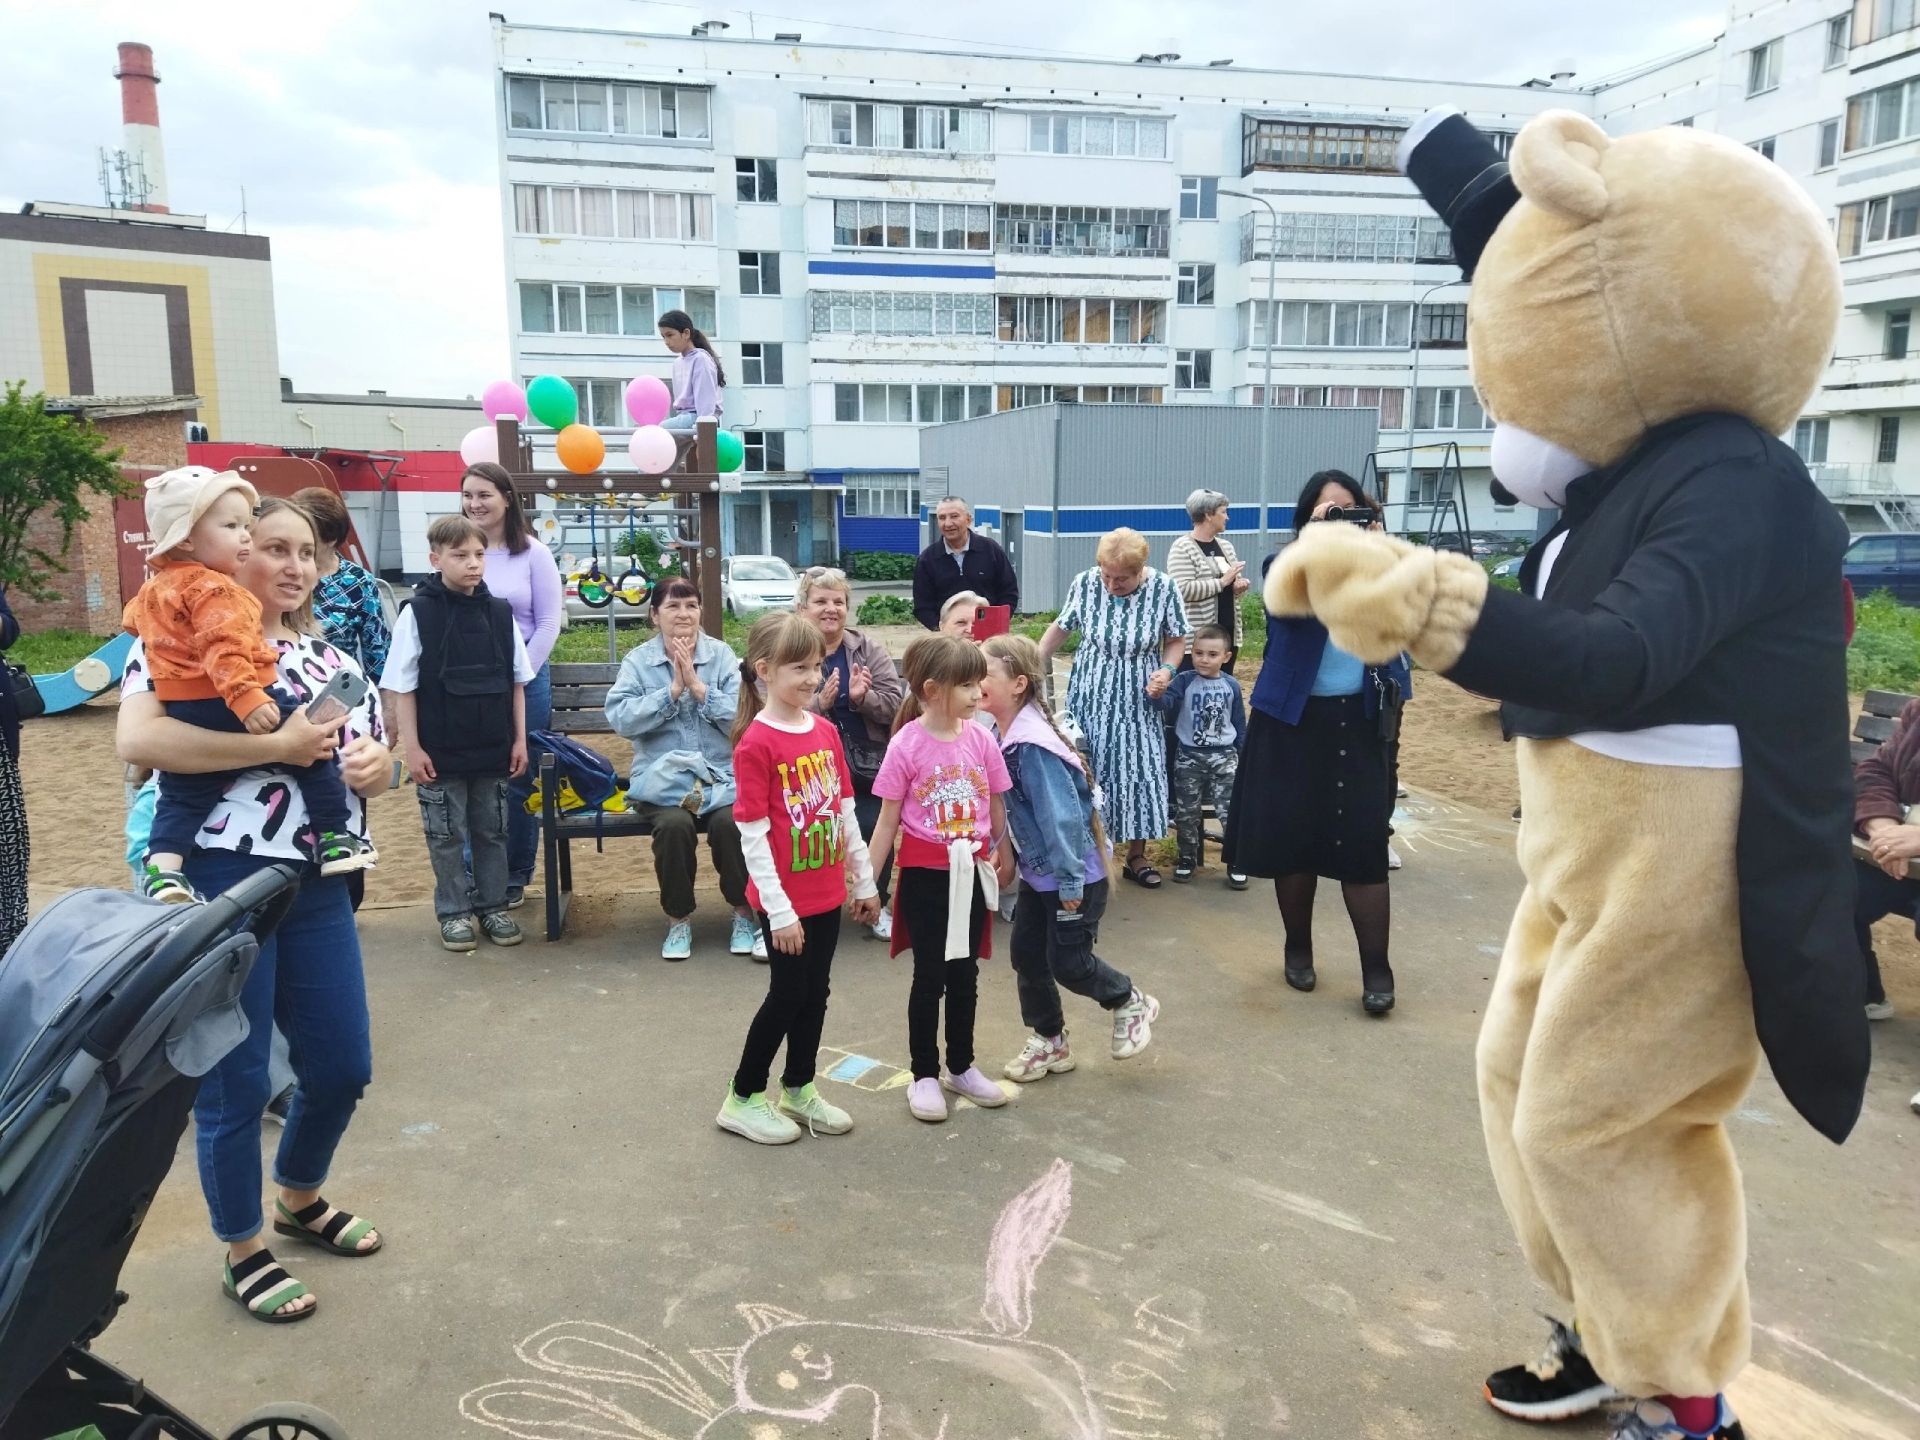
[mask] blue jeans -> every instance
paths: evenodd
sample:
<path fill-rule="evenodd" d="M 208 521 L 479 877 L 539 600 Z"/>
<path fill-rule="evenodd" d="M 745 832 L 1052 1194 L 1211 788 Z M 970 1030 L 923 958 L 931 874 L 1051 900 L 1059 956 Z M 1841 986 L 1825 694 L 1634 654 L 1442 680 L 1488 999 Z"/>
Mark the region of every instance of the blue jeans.
<path fill-rule="evenodd" d="M 696 429 L 697 417 L 690 411 L 676 411 L 662 422 L 662 428 L 675 432 L 692 432 Z"/>
<path fill-rule="evenodd" d="M 531 882 L 538 855 L 540 828 L 538 819 L 525 811 L 525 802 L 531 795 L 537 775 L 537 768 L 531 761 L 522 775 L 507 782 L 509 807 L 507 837 L 508 885 L 524 887 Z M 525 685 L 525 718 L 527 732 L 550 727 L 552 715 L 551 662 L 542 665 L 533 680 Z"/>
<path fill-rule="evenodd" d="M 240 998 L 250 1034 L 203 1079 L 195 1105 L 198 1164 L 215 1236 L 229 1243 L 251 1238 L 262 1229 L 261 1114 L 270 1099 L 269 1058 L 274 1023 L 285 1033 L 297 1084 L 272 1171 L 276 1185 L 309 1190 L 324 1184 L 336 1148 L 371 1077 L 370 1029 L 361 957 L 344 877 L 323 877 L 309 866 L 286 920 L 262 949 Z M 274 862 L 271 858 L 200 849 L 188 856 L 184 872 L 202 894 L 214 895 Z"/>

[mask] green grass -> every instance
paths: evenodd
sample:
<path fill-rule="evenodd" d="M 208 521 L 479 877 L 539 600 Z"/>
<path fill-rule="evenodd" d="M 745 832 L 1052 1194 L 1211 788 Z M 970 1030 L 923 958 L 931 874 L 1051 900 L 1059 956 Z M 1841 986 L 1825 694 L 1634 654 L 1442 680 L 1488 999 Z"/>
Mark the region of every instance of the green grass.
<path fill-rule="evenodd" d="M 1856 693 L 1871 688 L 1911 692 L 1920 687 L 1920 609 L 1900 604 L 1883 590 L 1858 601 L 1856 611 L 1856 630 L 1848 655 L 1848 688 Z"/>
<path fill-rule="evenodd" d="M 53 629 L 22 636 L 6 653 L 9 660 L 36 675 L 52 674 L 64 671 L 106 643 L 110 637 L 92 635 L 79 630 Z"/>
<path fill-rule="evenodd" d="M 589 619 L 571 618 L 558 637 L 550 658 L 558 663 L 608 663 L 607 625 L 604 613 Z M 652 627 L 640 619 L 642 612 L 615 603 L 618 628 L 615 659 L 620 659 L 654 634 Z M 749 623 L 728 614 L 723 620 L 723 639 L 738 654 L 743 653 Z"/>

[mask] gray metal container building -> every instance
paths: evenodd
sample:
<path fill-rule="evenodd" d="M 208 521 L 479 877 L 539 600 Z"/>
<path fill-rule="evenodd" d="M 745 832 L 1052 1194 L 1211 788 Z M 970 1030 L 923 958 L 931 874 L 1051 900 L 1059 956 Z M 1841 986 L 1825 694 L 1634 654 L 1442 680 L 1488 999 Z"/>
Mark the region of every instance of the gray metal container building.
<path fill-rule="evenodd" d="M 1192 528 L 1183 506 L 1187 494 L 1204 485 L 1231 497 L 1229 537 L 1252 571 L 1258 566 L 1260 424 L 1269 423 L 1268 529 L 1276 536 L 1291 529 L 1293 499 L 1312 472 L 1335 467 L 1358 477 L 1378 442 L 1378 411 L 1359 409 L 1167 404 L 1050 404 L 928 427 L 920 431 L 922 544 L 932 543 L 932 512 L 943 494 L 963 495 L 974 507 L 976 522 L 1005 544 L 1020 578 L 1023 610 L 1056 610 L 1072 577 L 1093 564 L 1098 539 L 1113 528 L 1130 525 L 1148 538 L 1155 566 L 1163 566 L 1170 542 Z"/>

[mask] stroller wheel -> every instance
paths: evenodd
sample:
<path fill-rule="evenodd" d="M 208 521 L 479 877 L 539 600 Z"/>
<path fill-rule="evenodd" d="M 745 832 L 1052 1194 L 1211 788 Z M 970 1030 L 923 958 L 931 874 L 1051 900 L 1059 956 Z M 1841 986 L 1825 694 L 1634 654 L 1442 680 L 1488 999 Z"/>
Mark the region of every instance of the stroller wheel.
<path fill-rule="evenodd" d="M 225 1440 L 350 1440 L 339 1421 L 323 1410 L 297 1402 L 286 1401 L 267 1405 L 251 1414 L 229 1433 Z"/>

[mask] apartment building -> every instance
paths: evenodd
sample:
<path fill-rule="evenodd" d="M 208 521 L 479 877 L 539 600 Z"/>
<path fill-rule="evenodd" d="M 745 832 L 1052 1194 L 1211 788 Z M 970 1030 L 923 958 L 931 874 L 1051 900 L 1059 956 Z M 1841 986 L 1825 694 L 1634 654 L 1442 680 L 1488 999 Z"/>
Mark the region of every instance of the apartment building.
<path fill-rule="evenodd" d="M 1580 89 L 1568 73 L 1511 85 L 1262 70 L 1221 57 L 1142 56 L 1134 63 L 820 44 L 790 33 L 754 39 L 748 17 L 674 36 L 494 23 L 508 296 L 518 374 L 563 373 L 581 392 L 583 417 L 618 436 L 623 381 L 670 365 L 653 323 L 664 309 L 685 308 L 716 341 L 728 373 L 726 423 L 743 434 L 749 479 L 726 513 L 728 548 L 810 562 L 845 549 L 911 548 L 941 478 L 919 474 L 921 427 L 1034 404 L 1272 404 L 1375 409 L 1380 417 L 1373 460 L 1397 524 L 1421 529 L 1455 476 L 1475 530 L 1531 530 L 1533 514 L 1495 508 L 1487 489 L 1488 422 L 1466 373 L 1465 286 L 1449 258 L 1446 234 L 1392 164 L 1399 133 L 1430 105 L 1451 103 L 1498 137 L 1556 105 L 1583 110 L 1615 132 L 1683 122 L 1728 133 L 1787 167 L 1834 219 L 1847 277 L 1848 312 L 1833 372 L 1792 438 L 1858 525 L 1901 521 L 1901 430 L 1920 398 L 1906 353 L 1920 220 L 1920 26 L 1912 0 L 1777 0 L 1732 5 L 1726 32 L 1710 45 Z M 1287 454 L 1271 455 L 1268 481 L 1277 500 L 1305 478 Z M 1250 496 L 1257 476 L 1167 476 L 1170 497 L 1202 479 Z"/>

